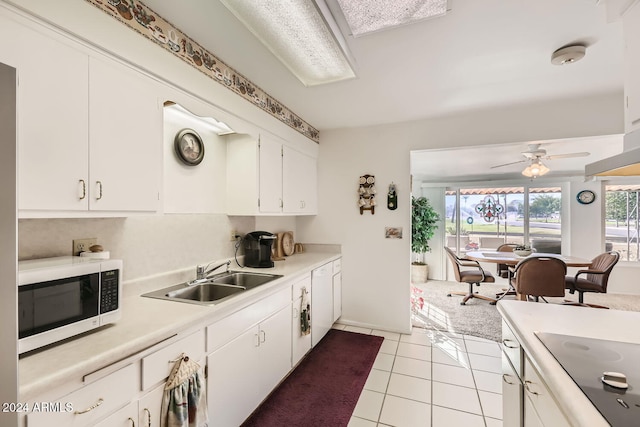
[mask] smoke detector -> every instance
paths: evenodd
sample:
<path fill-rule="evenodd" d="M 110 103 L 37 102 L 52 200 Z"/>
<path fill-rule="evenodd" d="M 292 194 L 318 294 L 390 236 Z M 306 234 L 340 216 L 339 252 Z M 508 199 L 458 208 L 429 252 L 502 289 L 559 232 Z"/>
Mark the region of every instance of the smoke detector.
<path fill-rule="evenodd" d="M 581 59 L 585 56 L 586 52 L 586 47 L 582 45 L 574 45 L 561 48 L 553 52 L 551 59 L 551 63 L 555 65 L 563 65 L 573 63 Z"/>

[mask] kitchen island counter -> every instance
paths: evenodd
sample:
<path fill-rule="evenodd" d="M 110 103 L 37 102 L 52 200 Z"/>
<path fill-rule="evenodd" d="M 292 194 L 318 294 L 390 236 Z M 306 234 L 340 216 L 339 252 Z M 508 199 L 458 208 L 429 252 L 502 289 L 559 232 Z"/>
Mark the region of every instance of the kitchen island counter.
<path fill-rule="evenodd" d="M 115 370 L 127 363 L 134 356 L 142 355 L 157 344 L 172 339 L 178 334 L 186 334 L 213 323 L 222 318 L 290 285 L 292 279 L 307 274 L 313 269 L 339 258 L 339 249 L 296 254 L 276 263 L 275 267 L 263 269 L 245 268 L 241 270 L 282 275 L 280 278 L 215 305 L 207 306 L 142 297 L 142 293 L 184 281 L 183 277 L 195 276 L 195 267 L 187 271 L 150 278 L 130 284 L 124 283 L 122 317 L 118 322 L 21 356 L 19 362 L 19 395 L 22 402 L 38 397 L 47 397 L 47 393 L 60 387 L 71 389 L 83 386 L 91 375 L 105 368 Z"/>
<path fill-rule="evenodd" d="M 520 301 L 503 301 L 498 302 L 498 310 L 507 324 L 516 336 L 527 356 L 552 394 L 558 406 L 572 425 L 593 427 L 610 425 L 607 422 L 535 334 L 535 332 L 547 332 L 558 334 L 640 344 L 640 333 L 635 326 L 640 322 L 640 312 L 609 310 L 553 304 L 535 303 Z"/>

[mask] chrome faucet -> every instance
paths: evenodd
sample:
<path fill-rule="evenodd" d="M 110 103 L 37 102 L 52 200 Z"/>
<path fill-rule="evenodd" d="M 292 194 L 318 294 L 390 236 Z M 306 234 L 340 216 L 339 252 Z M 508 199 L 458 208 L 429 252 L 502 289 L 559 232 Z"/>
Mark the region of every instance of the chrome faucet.
<path fill-rule="evenodd" d="M 226 272 L 229 272 L 229 267 L 231 263 L 231 260 L 221 263 L 210 268 L 209 267 L 212 263 L 207 264 L 206 266 L 198 265 L 196 268 L 196 280 L 201 280 L 206 279 L 208 275 L 222 266 L 226 265 Z"/>

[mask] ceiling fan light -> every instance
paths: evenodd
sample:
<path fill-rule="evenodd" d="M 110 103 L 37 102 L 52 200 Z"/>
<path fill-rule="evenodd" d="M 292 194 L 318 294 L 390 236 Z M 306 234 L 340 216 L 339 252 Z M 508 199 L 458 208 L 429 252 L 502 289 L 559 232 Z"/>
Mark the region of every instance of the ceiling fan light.
<path fill-rule="evenodd" d="M 522 176 L 523 175 L 530 178 L 536 178 L 540 176 L 544 175 L 551 170 L 543 164 L 539 159 L 535 160 L 532 160 L 531 164 L 526 167 L 522 172 Z"/>

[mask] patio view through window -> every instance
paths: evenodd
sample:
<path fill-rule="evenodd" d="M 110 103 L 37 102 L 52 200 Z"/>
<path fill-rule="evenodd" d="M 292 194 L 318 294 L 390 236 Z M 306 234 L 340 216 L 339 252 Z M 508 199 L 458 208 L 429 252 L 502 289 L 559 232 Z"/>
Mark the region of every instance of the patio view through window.
<path fill-rule="evenodd" d="M 621 260 L 630 261 L 638 261 L 640 258 L 640 244 L 638 238 L 639 221 L 638 212 L 638 195 L 640 192 L 640 185 L 608 185 L 606 189 L 605 212 L 605 219 L 606 249 L 619 251 Z"/>
<path fill-rule="evenodd" d="M 448 189 L 445 194 L 446 218 L 446 245 L 460 252 L 477 249 L 495 249 L 501 244 L 506 243 L 529 244 L 541 252 L 560 253 L 561 231 L 561 187 L 501 187 L 499 188 L 470 188 Z"/>

